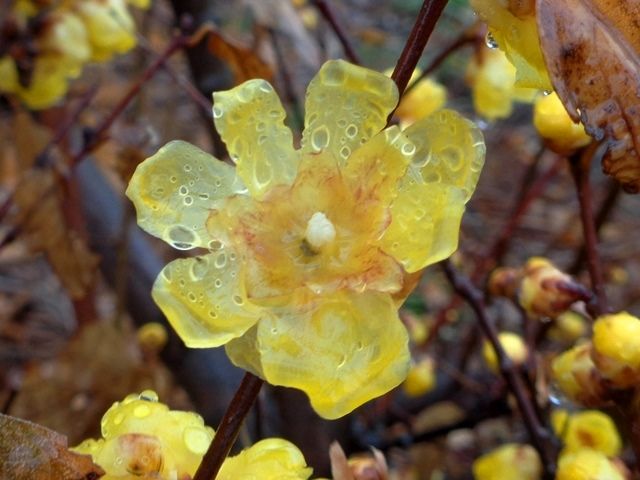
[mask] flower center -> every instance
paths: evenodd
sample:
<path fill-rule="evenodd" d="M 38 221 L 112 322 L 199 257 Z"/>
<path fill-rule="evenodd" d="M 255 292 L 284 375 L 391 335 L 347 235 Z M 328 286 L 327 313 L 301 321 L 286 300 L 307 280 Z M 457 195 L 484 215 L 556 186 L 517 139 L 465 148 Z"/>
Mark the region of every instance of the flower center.
<path fill-rule="evenodd" d="M 326 245 L 334 241 L 336 235 L 336 231 L 334 226 L 324 213 L 320 212 L 315 212 L 309 220 L 305 232 L 305 242 L 317 253 Z"/>

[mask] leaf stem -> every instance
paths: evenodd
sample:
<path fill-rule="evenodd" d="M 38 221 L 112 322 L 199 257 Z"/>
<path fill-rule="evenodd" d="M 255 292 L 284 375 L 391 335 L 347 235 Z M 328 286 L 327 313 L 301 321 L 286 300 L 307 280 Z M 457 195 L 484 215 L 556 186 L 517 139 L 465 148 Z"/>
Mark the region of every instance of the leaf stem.
<path fill-rule="evenodd" d="M 243 422 L 255 401 L 264 382 L 259 377 L 247 372 L 229 405 L 222 419 L 211 444 L 206 452 L 193 480 L 214 480 L 235 442 Z"/>

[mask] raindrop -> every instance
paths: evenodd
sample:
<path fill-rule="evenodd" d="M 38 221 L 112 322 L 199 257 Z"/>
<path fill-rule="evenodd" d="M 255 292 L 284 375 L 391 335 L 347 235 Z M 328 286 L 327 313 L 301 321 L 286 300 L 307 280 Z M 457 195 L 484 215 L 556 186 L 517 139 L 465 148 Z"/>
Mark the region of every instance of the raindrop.
<path fill-rule="evenodd" d="M 218 254 L 215 260 L 215 266 L 220 269 L 224 268 L 226 264 L 227 260 L 227 256 L 223 251 L 222 253 Z"/>
<path fill-rule="evenodd" d="M 440 150 L 438 154 L 444 164 L 452 171 L 457 171 L 461 169 L 463 165 L 463 153 L 460 147 L 453 145 L 449 145 Z"/>
<path fill-rule="evenodd" d="M 241 305 L 244 303 L 243 298 L 238 295 L 234 295 L 233 297 L 233 301 L 235 304 L 240 306 Z"/>
<path fill-rule="evenodd" d="M 142 405 L 136 406 L 133 412 L 133 415 L 138 418 L 143 418 L 147 416 L 151 413 L 151 410 L 148 405 Z"/>
<path fill-rule="evenodd" d="M 180 195 L 187 195 L 189 191 L 186 185 L 181 185 L 178 190 Z"/>
<path fill-rule="evenodd" d="M 194 427 L 188 427 L 184 432 L 183 439 L 186 446 L 190 451 L 197 455 L 202 455 L 208 448 L 212 438 L 202 429 Z"/>
<path fill-rule="evenodd" d="M 193 204 L 193 197 L 189 196 L 185 196 L 183 200 L 183 202 L 185 206 L 189 206 Z"/>
<path fill-rule="evenodd" d="M 208 248 L 214 251 L 215 251 L 219 250 L 223 248 L 223 243 L 219 240 L 215 239 L 208 242 Z"/>
<path fill-rule="evenodd" d="M 191 165 L 187 164 L 186 163 L 183 167 L 184 171 L 188 173 L 189 171 L 190 173 L 192 169 Z"/>
<path fill-rule="evenodd" d="M 491 33 L 492 32 L 488 32 L 485 38 L 485 43 L 487 47 L 491 49 L 495 49 L 499 47 L 497 42 Z"/>
<path fill-rule="evenodd" d="M 223 114 L 223 113 L 222 109 L 216 106 L 214 106 L 213 109 L 213 114 L 214 118 L 221 118 Z"/>
<path fill-rule="evenodd" d="M 410 143 L 406 143 L 402 145 L 401 150 L 402 154 L 409 156 L 413 155 L 416 151 L 416 147 L 412 144 Z"/>
<path fill-rule="evenodd" d="M 164 239 L 175 248 L 181 250 L 187 250 L 193 248 L 199 241 L 198 235 L 192 230 L 182 225 L 173 225 L 166 231 Z"/>
<path fill-rule="evenodd" d="M 320 151 L 327 147 L 329 143 L 330 139 L 330 135 L 327 127 L 323 125 L 315 130 L 312 134 L 311 139 L 311 145 L 315 151 Z"/>

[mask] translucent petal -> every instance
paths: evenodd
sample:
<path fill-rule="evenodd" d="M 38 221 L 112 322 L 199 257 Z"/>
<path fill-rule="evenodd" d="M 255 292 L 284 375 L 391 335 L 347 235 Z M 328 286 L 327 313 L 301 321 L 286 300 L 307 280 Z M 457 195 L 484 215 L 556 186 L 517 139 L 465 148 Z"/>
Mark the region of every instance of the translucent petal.
<path fill-rule="evenodd" d="M 398 180 L 404 175 L 416 149 L 414 145 L 400 130 L 397 126 L 393 126 L 376 135 L 362 147 L 356 150 L 342 169 L 343 175 L 348 185 L 354 193 L 355 201 L 359 204 L 375 202 L 380 203 L 385 207 L 390 203 L 397 189 Z"/>
<path fill-rule="evenodd" d="M 391 222 L 380 241 L 381 248 L 401 263 L 408 272 L 414 272 L 448 257 L 457 249 L 460 224 L 464 209 L 465 195 L 461 189 L 453 186 L 434 183 L 427 184 L 405 181 L 399 189 L 399 193 L 391 207 Z"/>
<path fill-rule="evenodd" d="M 171 324 L 188 347 L 200 348 L 217 347 L 245 333 L 259 318 L 263 314 L 263 310 L 249 302 L 241 278 L 241 263 L 234 252 L 223 248 L 216 252 L 202 256 L 175 260 L 168 264 L 159 275 L 153 287 L 152 294 L 155 301 L 164 313 Z"/>
<path fill-rule="evenodd" d="M 481 131 L 475 124 L 451 110 L 442 110 L 410 126 L 404 132 L 417 148 L 410 169 L 415 181 L 427 183 L 439 183 L 456 186 L 463 190 L 465 197 L 465 203 L 471 197 L 479 177 L 484 161 L 486 149 Z"/>
<path fill-rule="evenodd" d="M 292 134 L 289 128 L 283 124 L 286 114 L 281 103 L 272 86 L 265 80 L 255 78 L 227 91 L 214 93 L 214 122 L 221 137 L 226 144 L 231 158 L 237 165 L 237 172 L 246 184 L 252 195 L 258 198 L 275 185 L 283 184 L 290 185 L 296 174 L 298 162 L 298 153 L 294 150 Z"/>
<path fill-rule="evenodd" d="M 270 438 L 258 442 L 235 456 L 229 457 L 225 460 L 216 479 L 221 480 L 259 479 L 264 480 L 307 480 L 313 470 L 307 466 L 303 455 L 297 447 L 284 439 L 276 438 Z"/>
<path fill-rule="evenodd" d="M 308 86 L 305 107 L 305 128 L 302 139 L 302 151 L 316 153 L 323 150 L 328 150 L 340 161 L 346 160 L 354 150 L 363 144 L 385 127 L 388 115 L 398 102 L 398 93 L 394 82 L 384 74 L 376 72 L 339 60 L 327 61 Z"/>
<path fill-rule="evenodd" d="M 246 191 L 240 180 L 236 177 L 233 167 L 223 163 L 191 144 L 181 141 L 173 141 L 161 148 L 157 153 L 140 164 L 137 168 L 130 182 L 126 193 L 135 205 L 138 216 L 138 224 L 146 231 L 164 240 L 176 248 L 184 250 L 196 247 L 209 247 L 214 240 L 206 230 L 205 223 L 210 211 L 218 201 L 230 195 Z"/>
<path fill-rule="evenodd" d="M 257 335 L 257 346 L 261 359 L 264 378 L 271 384 L 297 388 L 303 390 L 309 396 L 312 406 L 320 416 L 331 419 L 344 416 L 362 404 L 387 392 L 405 379 L 409 365 L 408 335 L 398 316 L 394 303 L 388 295 L 370 291 L 359 294 L 343 291 L 334 294 L 304 299 L 296 309 L 296 303 L 272 318 L 259 321 Z"/>

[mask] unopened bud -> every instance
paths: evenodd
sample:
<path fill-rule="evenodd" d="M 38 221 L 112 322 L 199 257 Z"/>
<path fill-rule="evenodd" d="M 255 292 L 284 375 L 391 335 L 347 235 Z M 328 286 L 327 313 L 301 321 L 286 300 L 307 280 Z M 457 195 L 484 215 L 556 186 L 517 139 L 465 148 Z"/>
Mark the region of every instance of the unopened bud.
<path fill-rule="evenodd" d="M 627 388 L 635 386 L 640 382 L 640 319 L 625 312 L 615 314 L 598 317 L 593 327 L 593 343 L 592 358 L 601 375 L 609 381 L 614 386 L 620 388 Z"/>
<path fill-rule="evenodd" d="M 588 407 L 600 407 L 607 404 L 606 391 L 604 381 L 591 358 L 592 343 L 585 343 L 576 346 L 562 353 L 554 359 L 551 366 L 553 379 L 564 394 L 573 401 Z"/>

